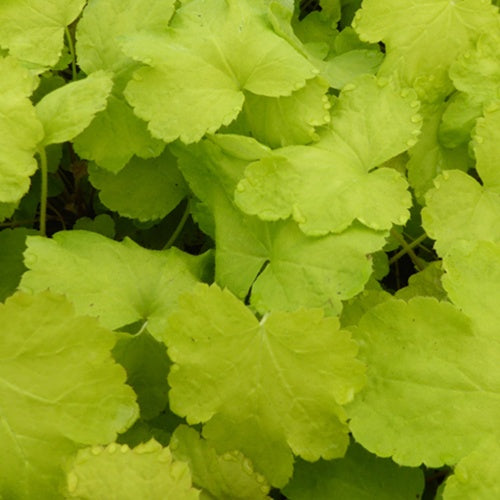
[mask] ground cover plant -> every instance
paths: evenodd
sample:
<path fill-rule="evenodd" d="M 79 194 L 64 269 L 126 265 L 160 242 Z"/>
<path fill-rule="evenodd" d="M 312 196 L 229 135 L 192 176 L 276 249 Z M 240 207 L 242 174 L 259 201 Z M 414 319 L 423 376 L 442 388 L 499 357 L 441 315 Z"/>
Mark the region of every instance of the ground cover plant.
<path fill-rule="evenodd" d="M 500 499 L 500 14 L 492 0 L 144 0 L 3 0 L 0 4 L 0 440 L 0 497 L 4 499 L 294 499 Z"/>

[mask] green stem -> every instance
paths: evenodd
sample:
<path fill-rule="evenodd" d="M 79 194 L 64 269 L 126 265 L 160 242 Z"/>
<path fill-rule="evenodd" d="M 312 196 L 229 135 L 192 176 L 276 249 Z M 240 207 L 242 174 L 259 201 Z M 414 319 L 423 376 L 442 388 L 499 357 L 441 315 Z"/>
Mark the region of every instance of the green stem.
<path fill-rule="evenodd" d="M 65 33 L 71 57 L 72 79 L 73 81 L 76 80 L 77 75 L 76 66 L 76 56 L 73 42 L 71 34 L 69 29 L 66 25 L 65 32 Z"/>
<path fill-rule="evenodd" d="M 190 214 L 190 204 L 191 203 L 187 202 L 186 207 L 182 216 L 176 228 L 163 248 L 167 249 L 171 247 L 178 237 L 184 226 Z"/>
<path fill-rule="evenodd" d="M 423 234 L 412 242 L 408 244 L 406 241 L 398 232 L 391 228 L 391 234 L 398 242 L 401 245 L 402 249 L 389 260 L 389 264 L 392 264 L 401 258 L 403 255 L 408 254 L 416 268 L 420 271 L 425 269 L 420 260 L 413 250 L 413 248 L 417 246 L 428 237 L 425 233 Z"/>
<path fill-rule="evenodd" d="M 40 213 L 40 233 L 42 236 L 46 236 L 46 216 L 47 208 L 48 186 L 48 176 L 47 159 L 45 149 L 42 147 L 38 152 L 40 159 L 41 181 Z"/>

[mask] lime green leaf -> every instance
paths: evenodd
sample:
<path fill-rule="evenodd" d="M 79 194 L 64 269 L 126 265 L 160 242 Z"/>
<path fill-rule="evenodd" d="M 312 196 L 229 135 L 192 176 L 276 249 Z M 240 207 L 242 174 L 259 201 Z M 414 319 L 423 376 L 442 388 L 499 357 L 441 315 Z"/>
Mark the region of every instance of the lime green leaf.
<path fill-rule="evenodd" d="M 36 231 L 23 228 L 18 228 L 14 229 L 5 229 L 0 232 L 0 302 L 2 302 L 16 290 L 22 275 L 26 271 L 26 267 L 24 266 L 22 254 L 26 247 L 26 236 L 36 234 Z"/>
<path fill-rule="evenodd" d="M 485 103 L 500 98 L 500 21 L 495 28 L 489 30 L 479 37 L 473 49 L 465 51 L 452 65 L 450 69 L 450 76 L 456 88 L 461 91 L 471 95 Z"/>
<path fill-rule="evenodd" d="M 322 80 L 317 78 L 307 82 L 306 86 L 288 96 L 274 98 L 259 96 L 247 92 L 243 111 L 243 115 L 249 125 L 252 137 L 274 148 L 294 144 L 308 144 L 319 137 L 315 133 L 315 127 L 326 124 L 330 121 L 329 109 L 331 105 L 328 98 L 325 94 L 329 86 Z"/>
<path fill-rule="evenodd" d="M 110 444 L 106 447 L 96 447 L 84 449 L 79 452 L 67 477 L 67 498 L 75 498 L 89 500 L 108 500 L 110 496 L 124 500 L 137 500 L 146 494 L 148 498 L 155 499 L 195 500 L 199 498 L 199 491 L 192 487 L 191 480 L 191 475 L 187 464 L 173 460 L 170 450 L 161 446 L 158 442 L 152 440 L 131 450 L 127 445 Z"/>
<path fill-rule="evenodd" d="M 108 73 L 99 71 L 82 80 L 72 82 L 48 94 L 39 101 L 35 107 L 37 115 L 43 126 L 45 134 L 41 145 L 46 146 L 50 144 L 60 143 L 71 140 L 88 126 L 96 114 L 105 108 L 107 99 L 112 87 L 112 81 Z"/>
<path fill-rule="evenodd" d="M 88 74 L 102 69 L 113 72 L 115 85 L 106 109 L 97 115 L 95 119 L 86 130 L 74 140 L 75 149 L 81 157 L 94 161 L 100 166 L 114 172 L 118 171 L 135 155 L 144 158 L 154 157 L 160 154 L 164 145 L 162 141 L 152 138 L 147 129 L 147 124 L 136 116 L 130 106 L 125 100 L 122 93 L 133 72 L 139 65 L 121 51 L 120 39 L 143 30 L 164 31 L 173 13 L 173 1 L 139 0 L 110 0 L 103 2 L 93 0 L 89 2 L 77 27 L 76 34 L 77 41 L 76 48 L 80 67 Z"/>
<path fill-rule="evenodd" d="M 418 200 L 423 202 L 423 199 L 426 192 L 433 187 L 433 180 L 445 170 L 458 169 L 465 171 L 469 168 L 469 161 L 467 149 L 467 145 L 464 144 L 459 147 L 451 149 L 445 147 L 439 142 L 438 135 L 438 129 L 443 112 L 445 109 L 445 104 L 425 106 L 422 111 L 424 120 L 423 122 L 422 133 L 417 144 L 409 150 L 410 159 L 407 164 L 408 174 L 408 179 Z"/>
<path fill-rule="evenodd" d="M 151 33 L 133 36 L 124 41 L 123 50 L 128 56 L 149 66 L 137 71 L 125 91 L 125 95 L 139 117 L 149 122 L 149 129 L 154 136 L 169 142 L 179 138 L 186 143 L 196 142 L 207 132 L 211 133 L 235 119 L 241 110 L 244 99 L 243 90 L 259 95 L 270 97 L 286 96 L 301 88 L 319 72 L 289 44 L 271 30 L 265 17 L 265 12 L 259 5 L 246 0 L 228 3 L 222 0 L 195 0 L 182 4 L 172 20 L 168 33 L 160 35 Z"/>
<path fill-rule="evenodd" d="M 361 291 L 372 273 L 372 262 L 368 255 L 382 248 L 385 242 L 386 233 L 373 231 L 355 224 L 341 234 L 318 237 L 308 237 L 291 221 L 269 223 L 243 214 L 231 203 L 232 193 L 245 165 L 256 157 L 268 155 L 268 151 L 250 139 L 231 136 L 216 136 L 211 139 L 177 152 L 180 156 L 180 168 L 195 194 L 208 205 L 214 215 L 217 246 L 216 253 L 216 281 L 222 286 L 226 286 L 241 299 L 245 298 L 252 286 L 251 302 L 261 313 L 274 308 L 284 310 L 294 310 L 300 307 L 324 307 L 328 314 L 337 314 L 341 309 L 342 301 L 352 297 Z M 232 148 L 239 144 L 243 147 L 241 155 L 247 159 L 235 158 Z"/>
<path fill-rule="evenodd" d="M 384 55 L 378 50 L 357 49 L 349 51 L 332 57 L 326 60 L 324 65 L 322 74 L 328 81 L 331 87 L 338 89 L 342 89 L 347 84 L 351 82 L 360 76 L 366 74 L 376 74 L 379 67 L 383 61 Z"/>
<path fill-rule="evenodd" d="M 484 118 L 479 119 L 475 128 L 473 138 L 473 146 L 476 158 L 476 168 L 484 184 L 489 188 L 500 194 L 500 100 L 486 107 L 484 114 Z"/>
<path fill-rule="evenodd" d="M 340 318 L 342 328 L 348 328 L 357 325 L 361 318 L 368 310 L 377 305 L 390 299 L 393 295 L 383 290 L 379 290 L 365 289 L 363 292 L 349 300 L 344 304 Z"/>
<path fill-rule="evenodd" d="M 363 365 L 355 359 L 357 347 L 347 332 L 339 330 L 337 317 L 324 318 L 322 310 L 303 310 L 293 313 L 272 312 L 259 322 L 247 308 L 228 291 L 223 291 L 216 286 L 198 285 L 194 292 L 181 298 L 179 309 L 170 316 L 170 326 L 165 335 L 169 355 L 174 363 L 169 376 L 171 409 L 182 416 L 186 416 L 189 423 L 205 422 L 203 435 L 221 451 L 238 449 L 252 460 L 257 470 L 262 473 L 276 486 L 283 486 L 292 473 L 292 452 L 310 460 L 343 456 L 348 443 L 347 430 L 342 405 L 348 403 L 363 384 Z"/>
<path fill-rule="evenodd" d="M 484 500 L 500 497 L 500 483 L 498 479 L 500 475 L 500 440 L 487 440 L 487 441 L 458 463 L 454 470 L 454 474 L 449 477 L 446 481 L 443 496 L 443 500 L 461 500 L 465 499 Z"/>
<path fill-rule="evenodd" d="M 205 500 L 259 500 L 268 499 L 269 486 L 263 476 L 254 472 L 251 462 L 238 451 L 227 452 L 219 456 L 208 442 L 201 438 L 195 430 L 184 425 L 180 425 L 176 430 L 173 435 L 169 446 L 175 458 L 188 463 L 193 477 L 193 482 L 197 487 L 202 488 L 200 499 Z"/>
<path fill-rule="evenodd" d="M 148 420 L 158 416 L 168 403 L 168 394 L 167 376 L 170 364 L 163 344 L 157 341 L 145 330 L 141 330 L 138 334 L 132 335 L 126 334 L 119 338 L 113 350 L 113 356 L 127 371 L 127 382 L 135 391 L 141 414 L 141 418 Z"/>
<path fill-rule="evenodd" d="M 238 184 L 235 199 L 238 206 L 248 214 L 256 215 L 265 220 L 274 220 L 292 216 L 306 234 L 317 235 L 343 231 L 356 219 L 374 230 L 388 229 L 395 223 L 402 224 L 408 219 L 411 200 L 405 179 L 394 169 L 382 168 L 373 170 L 376 166 L 404 151 L 416 142 L 415 136 L 419 133 L 421 117 L 416 113 L 419 105 L 412 91 L 406 90 L 399 93 L 392 86 L 367 75 L 349 87 L 345 87 L 332 113 L 332 126 L 315 147 L 295 146 L 275 150 L 273 157 L 263 159 L 248 166 L 245 173 L 245 179 Z"/>
<path fill-rule="evenodd" d="M 477 0 L 465 0 L 458 2 L 451 2 L 447 0 L 435 0 L 431 2 L 407 2 L 403 4 L 398 0 L 364 0 L 362 7 L 356 14 L 352 24 L 362 40 L 373 42 L 383 41 L 386 47 L 386 56 L 380 70 L 380 74 L 387 75 L 397 72 L 405 86 L 413 86 L 417 91 L 421 99 L 430 102 L 436 101 L 450 93 L 452 86 L 448 73 L 450 66 L 460 53 L 472 47 L 475 38 L 483 31 L 494 29 L 497 22 L 498 10 L 488 2 Z"/>
<path fill-rule="evenodd" d="M 115 235 L 115 223 L 111 216 L 107 214 L 100 214 L 93 219 L 86 217 L 82 217 L 77 220 L 74 225 L 72 229 L 79 230 L 83 230 L 95 232 L 112 239 Z"/>
<path fill-rule="evenodd" d="M 17 293 L 0 306 L 0 318 L 4 333 L 0 339 L 0 409 L 0 461 L 2 465 L 0 476 L 0 491 L 13 498 L 28 499 L 59 499 L 58 488 L 63 479 L 62 462 L 80 446 L 113 441 L 118 433 L 130 426 L 138 416 L 134 393 L 125 383 L 125 371 L 113 362 L 110 351 L 115 341 L 114 335 L 99 325 L 94 318 L 75 316 L 72 305 L 64 298 L 47 292 L 33 296 Z"/>
<path fill-rule="evenodd" d="M 161 156 L 151 159 L 134 158 L 119 172 L 115 174 L 91 165 L 89 169 L 90 182 L 100 190 L 99 197 L 104 205 L 123 216 L 145 221 L 162 219 L 175 208 L 187 193 L 187 186 L 177 167 L 176 158 L 166 149 Z"/>
<path fill-rule="evenodd" d="M 422 471 L 418 469 L 402 468 L 390 460 L 382 459 L 370 454 L 356 443 L 352 443 L 349 448 L 344 458 L 330 461 L 319 461 L 313 464 L 299 460 L 295 465 L 293 478 L 283 491 L 288 498 L 295 500 L 330 500 L 335 498 L 353 500 L 407 500 L 411 498 L 419 499 L 424 487 L 424 480 Z"/>
<path fill-rule="evenodd" d="M 454 304 L 470 317 L 478 332 L 498 342 L 498 332 L 500 328 L 500 311 L 498 305 L 500 301 L 500 242 L 494 243 L 487 241 L 479 241 L 471 244 L 465 242 L 455 244 L 443 259 L 443 266 L 446 272 L 443 278 L 443 285 Z"/>
<path fill-rule="evenodd" d="M 455 463 L 471 452 L 484 437 L 497 433 L 500 416 L 500 343 L 493 343 L 488 339 L 473 334 L 470 320 L 451 304 L 427 297 L 417 297 L 407 302 L 393 299 L 376 306 L 365 314 L 355 331 L 355 337 L 361 344 L 361 357 L 368 367 L 366 387 L 347 409 L 354 438 L 367 449 L 381 457 L 391 456 L 398 464 L 414 466 L 424 463 L 432 468 Z"/>
<path fill-rule="evenodd" d="M 163 331 L 167 317 L 179 294 L 190 289 L 198 280 L 207 261 L 208 255 L 193 257 L 174 248 L 164 251 L 146 250 L 127 238 L 119 243 L 91 231 L 61 231 L 51 239 L 33 236 L 27 239 L 27 249 L 25 253 L 25 264 L 30 270 L 24 274 L 20 287 L 25 290 L 37 291 L 49 288 L 70 298 L 79 313 L 99 317 L 99 321 L 108 328 L 116 329 L 140 320 L 147 321 L 148 329 L 155 336 Z"/>
<path fill-rule="evenodd" d="M 55 65 L 58 61 L 64 45 L 64 29 L 77 18 L 85 4 L 85 0 L 3 0 L 0 4 L 0 46 L 8 48 L 11 55 L 37 66 L 46 67 Z"/>
<path fill-rule="evenodd" d="M 164 148 L 164 143 L 151 137 L 145 122 L 137 117 L 122 95 L 110 94 L 108 101 L 107 108 L 96 115 L 93 121 L 82 133 L 77 136 L 73 142 L 74 147 L 79 156 L 88 160 L 94 161 L 101 167 L 115 173 L 120 171 L 131 159 L 134 154 L 142 158 L 148 158 L 158 156 Z"/>
<path fill-rule="evenodd" d="M 0 202 L 7 203 L 17 203 L 28 190 L 30 182 L 29 177 L 36 171 L 37 163 L 33 156 L 39 142 L 43 136 L 43 129 L 35 114 L 35 110 L 28 98 L 36 86 L 36 82 L 26 69 L 22 68 L 15 59 L 9 57 L 0 59 L 0 73 L 2 77 L 0 81 Z"/>
<path fill-rule="evenodd" d="M 475 179 L 461 171 L 450 170 L 445 172 L 434 181 L 435 187 L 426 194 L 426 206 L 422 211 L 422 219 L 424 227 L 429 236 L 436 240 L 435 248 L 442 257 L 458 239 L 473 240 L 500 241 L 500 193 L 479 184 Z"/>
<path fill-rule="evenodd" d="M 441 278 L 443 274 L 442 266 L 440 261 L 430 262 L 425 269 L 410 276 L 407 286 L 398 290 L 395 295 L 396 298 L 408 301 L 410 299 L 417 296 L 425 296 L 434 297 L 440 300 L 444 300 L 447 298 L 447 294 L 443 287 Z"/>

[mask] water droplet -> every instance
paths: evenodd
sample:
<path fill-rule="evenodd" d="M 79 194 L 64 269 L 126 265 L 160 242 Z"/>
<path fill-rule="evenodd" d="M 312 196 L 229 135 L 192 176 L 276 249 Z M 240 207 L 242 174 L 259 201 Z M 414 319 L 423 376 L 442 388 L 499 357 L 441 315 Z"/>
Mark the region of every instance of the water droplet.
<path fill-rule="evenodd" d="M 356 85 L 352 83 L 348 83 L 343 87 L 342 92 L 346 92 L 351 91 L 355 89 L 356 89 Z"/>
<path fill-rule="evenodd" d="M 406 145 L 407 143 L 407 146 L 411 148 L 412 147 L 416 145 L 418 141 L 415 139 L 408 139 Z"/>
<path fill-rule="evenodd" d="M 418 114 L 411 116 L 411 122 L 416 124 L 422 122 L 423 118 L 422 119 L 422 115 Z"/>

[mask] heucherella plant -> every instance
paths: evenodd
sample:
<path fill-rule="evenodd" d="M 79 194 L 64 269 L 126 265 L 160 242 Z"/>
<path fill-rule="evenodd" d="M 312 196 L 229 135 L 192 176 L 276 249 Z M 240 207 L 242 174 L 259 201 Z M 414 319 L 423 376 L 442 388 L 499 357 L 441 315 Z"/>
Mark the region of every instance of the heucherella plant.
<path fill-rule="evenodd" d="M 500 496 L 500 22 L 496 0 L 5 0 L 0 7 L 0 498 L 11 499 L 291 499 L 494 499 Z"/>

